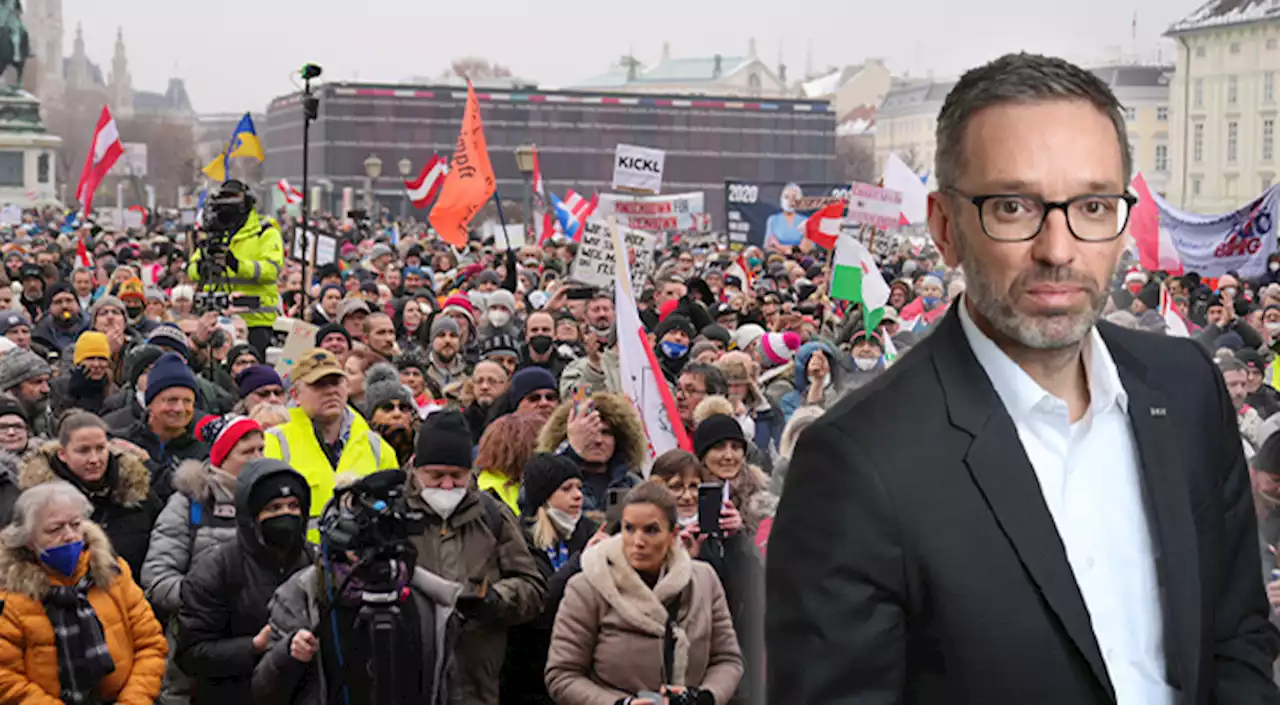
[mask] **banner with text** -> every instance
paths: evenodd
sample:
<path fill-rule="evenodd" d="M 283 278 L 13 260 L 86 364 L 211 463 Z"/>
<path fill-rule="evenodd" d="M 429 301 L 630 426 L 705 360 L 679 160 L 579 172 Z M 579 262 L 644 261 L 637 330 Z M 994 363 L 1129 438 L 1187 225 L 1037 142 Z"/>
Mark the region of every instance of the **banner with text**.
<path fill-rule="evenodd" d="M 1204 215 L 1180 211 L 1158 195 L 1152 194 L 1160 212 L 1160 228 L 1169 234 L 1185 271 L 1194 271 L 1205 277 L 1219 277 L 1232 270 L 1247 278 L 1266 274 L 1268 258 L 1277 251 L 1276 226 L 1280 201 L 1280 186 L 1272 186 L 1255 200 L 1238 211 L 1219 215 Z"/>
<path fill-rule="evenodd" d="M 665 152 L 661 150 L 626 144 L 617 144 L 615 155 L 612 185 L 612 189 L 651 194 L 660 194 L 665 157 Z"/>
<path fill-rule="evenodd" d="M 808 216 L 833 201 L 850 198 L 851 187 L 850 183 L 832 184 L 803 184 L 775 182 L 725 181 L 726 224 L 730 245 L 737 250 L 749 245 L 764 246 L 770 245 L 788 247 L 798 246 L 804 238 L 804 227 Z"/>
<path fill-rule="evenodd" d="M 600 194 L 594 215 L 603 219 L 611 215 L 616 216 L 620 224 L 634 229 L 653 232 L 687 231 L 691 230 L 702 231 L 709 229 L 709 219 L 705 217 L 705 197 L 702 191 L 661 196 L 635 196 L 624 194 Z"/>
<path fill-rule="evenodd" d="M 588 220 L 583 230 L 577 253 L 572 265 L 571 274 L 573 278 L 596 287 L 605 289 L 612 288 L 616 270 L 615 251 L 606 221 L 594 218 Z M 629 256 L 629 264 L 633 287 L 638 291 L 654 270 L 656 241 L 654 235 L 620 225 L 619 228 Z"/>

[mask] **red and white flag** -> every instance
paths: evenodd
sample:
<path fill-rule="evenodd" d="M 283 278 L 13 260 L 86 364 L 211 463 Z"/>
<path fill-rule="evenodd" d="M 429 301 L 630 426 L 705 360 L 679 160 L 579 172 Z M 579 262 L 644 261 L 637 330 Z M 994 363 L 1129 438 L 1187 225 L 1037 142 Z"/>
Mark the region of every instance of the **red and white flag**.
<path fill-rule="evenodd" d="M 276 187 L 283 195 L 287 204 L 291 205 L 301 203 L 303 199 L 303 193 L 288 182 L 287 179 L 282 178 L 278 182 Z"/>
<path fill-rule="evenodd" d="M 841 200 L 829 204 L 809 216 L 805 224 L 805 236 L 814 243 L 828 250 L 833 250 L 841 231 L 841 228 L 849 201 Z"/>
<path fill-rule="evenodd" d="M 725 271 L 725 275 L 736 276 L 740 281 L 742 291 L 753 291 L 754 276 L 752 275 L 751 270 L 744 258 L 740 253 L 735 261 Z"/>
<path fill-rule="evenodd" d="M 541 227 L 541 232 L 537 233 L 539 245 L 550 235 L 549 231 L 553 227 L 551 215 L 546 208 L 544 184 L 540 168 L 540 163 L 536 144 L 532 149 L 533 168 L 532 181 L 534 218 L 532 218 L 535 228 Z"/>
<path fill-rule="evenodd" d="M 114 164 L 123 155 L 123 148 L 116 123 L 110 113 L 108 107 L 104 105 L 100 115 L 76 192 L 76 198 L 82 205 L 83 212 L 87 215 L 92 212 L 92 202 L 94 193 Z"/>
<path fill-rule="evenodd" d="M 1188 323 L 1174 304 L 1167 289 L 1162 282 L 1160 288 L 1159 312 L 1165 322 L 1168 335 L 1178 337 L 1190 337 L 1190 327 Z"/>
<path fill-rule="evenodd" d="M 1174 276 L 1183 274 L 1183 267 L 1170 234 L 1160 227 L 1160 213 L 1154 197 L 1140 171 L 1132 180 L 1131 187 L 1138 200 L 1130 215 L 1128 228 L 1137 248 L 1142 268 L 1149 271 L 1163 270 Z"/>
<path fill-rule="evenodd" d="M 413 205 L 417 208 L 426 208 L 435 197 L 443 185 L 445 176 L 448 172 L 448 162 L 444 160 L 438 155 L 432 155 L 431 159 L 427 162 L 418 178 L 412 181 L 406 180 L 405 185 Z"/>
<path fill-rule="evenodd" d="M 532 181 L 532 186 L 533 194 L 540 200 L 545 198 L 545 194 L 544 185 L 540 169 L 540 164 L 536 145 L 534 145 L 532 151 L 533 168 Z"/>
<path fill-rule="evenodd" d="M 94 261 L 87 248 L 85 237 L 82 233 L 78 239 L 77 243 L 76 258 L 78 265 L 92 270 L 94 267 Z"/>

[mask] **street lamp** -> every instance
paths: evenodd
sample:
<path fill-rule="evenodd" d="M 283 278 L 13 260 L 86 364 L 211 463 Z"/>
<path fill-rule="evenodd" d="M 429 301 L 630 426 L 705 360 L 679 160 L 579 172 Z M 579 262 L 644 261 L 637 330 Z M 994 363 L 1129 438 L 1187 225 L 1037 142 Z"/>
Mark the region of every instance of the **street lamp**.
<path fill-rule="evenodd" d="M 366 185 L 366 217 L 373 219 L 375 206 L 374 197 L 374 182 L 380 177 L 383 165 L 382 161 L 377 155 L 372 154 L 363 161 L 367 178 Z"/>
<path fill-rule="evenodd" d="M 411 159 L 405 157 L 398 161 L 399 172 L 403 179 L 407 182 L 412 171 L 413 165 Z M 405 196 L 401 199 L 402 203 L 401 210 L 401 221 L 407 220 L 409 198 L 406 191 Z"/>
<path fill-rule="evenodd" d="M 524 178 L 525 191 L 524 206 L 524 223 L 527 240 L 532 230 L 533 221 L 532 208 L 531 176 L 534 171 L 535 149 L 533 145 L 525 144 L 516 148 L 515 155 L 517 168 Z"/>

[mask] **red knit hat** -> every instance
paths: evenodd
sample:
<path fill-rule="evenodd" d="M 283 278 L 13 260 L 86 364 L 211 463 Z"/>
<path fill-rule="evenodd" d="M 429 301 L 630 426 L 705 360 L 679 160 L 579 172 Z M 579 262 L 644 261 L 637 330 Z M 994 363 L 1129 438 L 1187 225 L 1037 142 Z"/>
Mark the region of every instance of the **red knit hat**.
<path fill-rule="evenodd" d="M 474 326 L 476 322 L 476 314 L 475 309 L 468 297 L 461 294 L 455 294 L 450 296 L 446 299 L 442 308 L 442 313 L 448 313 L 450 309 L 459 310 L 466 316 Z"/>
<path fill-rule="evenodd" d="M 196 436 L 210 445 L 210 462 L 215 467 L 221 467 L 228 454 L 243 437 L 253 431 L 262 432 L 262 427 L 258 422 L 248 417 L 237 415 L 228 415 L 224 416 L 207 416 L 196 425 Z"/>

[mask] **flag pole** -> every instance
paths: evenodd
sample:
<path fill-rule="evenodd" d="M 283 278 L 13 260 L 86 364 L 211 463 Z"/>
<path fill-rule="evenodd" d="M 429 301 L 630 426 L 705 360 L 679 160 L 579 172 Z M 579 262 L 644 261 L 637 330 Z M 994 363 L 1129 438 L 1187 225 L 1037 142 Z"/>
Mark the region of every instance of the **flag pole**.
<path fill-rule="evenodd" d="M 505 218 L 503 212 L 501 204 L 500 193 L 497 187 L 495 178 L 494 199 L 504 238 L 506 249 L 510 252 L 512 248 L 506 230 Z"/>

